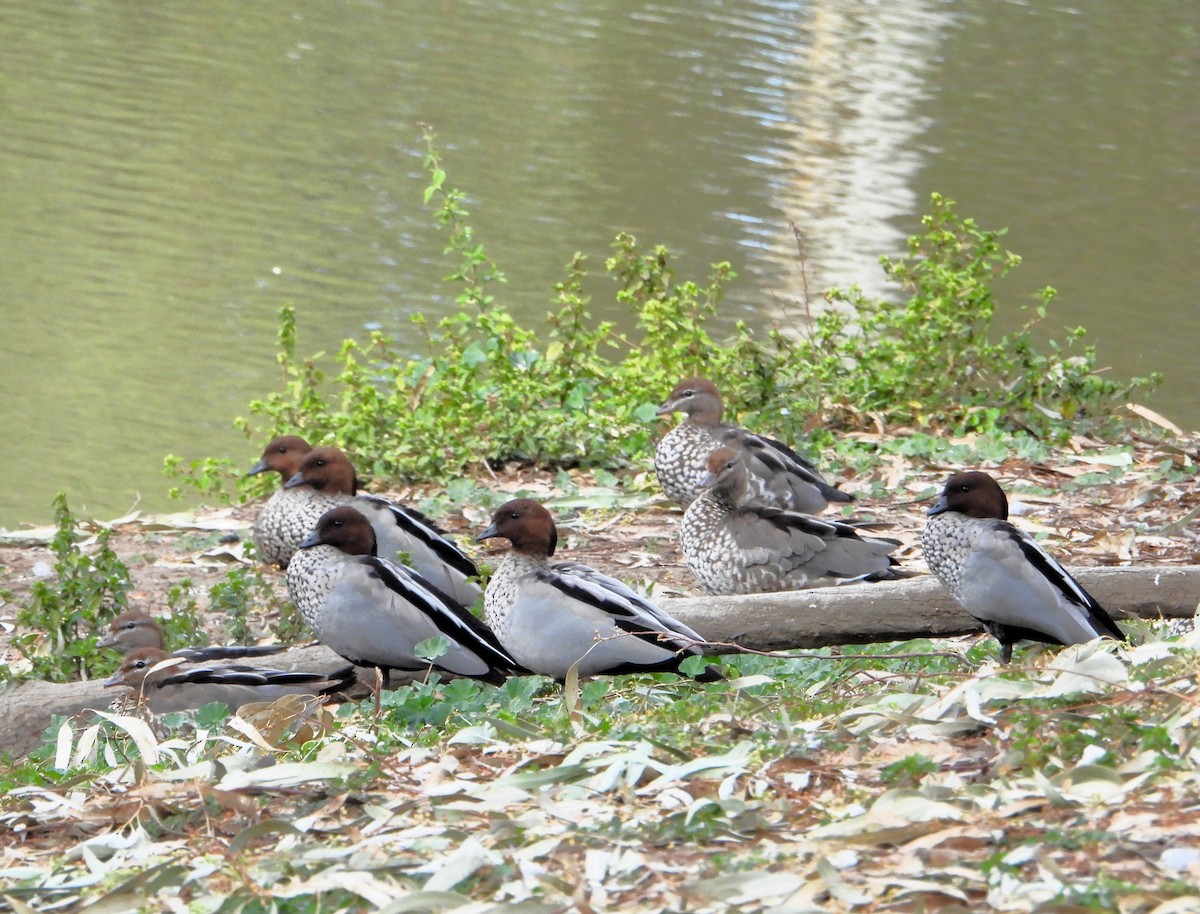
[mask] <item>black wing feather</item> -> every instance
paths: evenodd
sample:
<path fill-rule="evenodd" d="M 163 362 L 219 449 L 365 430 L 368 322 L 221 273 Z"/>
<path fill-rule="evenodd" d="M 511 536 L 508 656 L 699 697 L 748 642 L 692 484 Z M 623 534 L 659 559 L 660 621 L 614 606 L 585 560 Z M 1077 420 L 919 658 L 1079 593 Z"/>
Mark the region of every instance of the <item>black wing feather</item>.
<path fill-rule="evenodd" d="M 1041 549 L 1033 539 L 1007 522 L 1000 522 L 1000 529 L 1005 530 L 1020 548 L 1024 556 L 1068 601 L 1085 609 L 1097 630 L 1119 640 L 1125 640 L 1125 635 L 1121 632 L 1107 612 L 1061 565 Z"/>
<path fill-rule="evenodd" d="M 669 647 L 672 640 L 692 640 L 680 633 L 666 629 L 658 630 L 649 629 L 631 609 L 614 600 L 604 600 L 595 590 L 580 583 L 569 574 L 555 573 L 562 565 L 543 571 L 537 571 L 536 577 L 574 599 L 599 609 L 611 618 L 616 627 L 633 636 L 660 647 Z M 652 667 L 633 665 L 638 669 L 648 670 Z M 688 650 L 687 646 L 676 650 Z"/>
<path fill-rule="evenodd" d="M 379 499 L 390 511 L 398 527 L 414 539 L 423 543 L 445 563 L 467 577 L 479 577 L 479 571 L 474 562 L 448 538 L 446 534 L 424 515 L 418 511 L 383 499 Z"/>
<path fill-rule="evenodd" d="M 479 655 L 480 659 L 499 670 L 521 673 L 528 672 L 509 655 L 490 628 L 459 603 L 442 592 L 413 569 L 398 565 L 376 556 L 363 556 L 362 560 L 387 587 L 397 593 L 431 619 L 439 630 L 444 630 L 448 621 L 457 628 L 457 632 L 447 631 L 447 635 L 454 637 L 461 645 Z M 432 595 L 438 603 L 431 602 L 422 591 Z"/>

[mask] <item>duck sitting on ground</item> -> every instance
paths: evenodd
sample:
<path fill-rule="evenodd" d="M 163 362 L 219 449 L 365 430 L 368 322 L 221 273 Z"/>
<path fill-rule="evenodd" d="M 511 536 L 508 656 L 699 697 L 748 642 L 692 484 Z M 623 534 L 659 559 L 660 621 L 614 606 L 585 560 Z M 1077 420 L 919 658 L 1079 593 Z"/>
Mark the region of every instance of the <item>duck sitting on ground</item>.
<path fill-rule="evenodd" d="M 140 610 L 130 609 L 118 614 L 110 624 L 105 635 L 97 643 L 97 647 L 103 649 L 114 649 L 126 654 L 137 648 L 153 648 L 165 651 L 165 637 L 161 625 L 148 614 Z M 207 663 L 219 660 L 266 656 L 282 652 L 289 647 L 285 644 L 263 645 L 219 645 L 200 647 L 186 647 L 171 652 L 170 656 L 197 663 Z"/>
<path fill-rule="evenodd" d="M 501 646 L 492 631 L 462 606 L 411 569 L 378 555 L 374 527 L 356 507 L 340 506 L 323 515 L 288 567 L 287 580 L 290 597 L 319 640 L 355 665 L 378 669 L 382 685 L 391 669 L 412 673 L 434 668 L 498 685 L 509 675 L 525 671 Z M 431 661 L 417 656 L 416 645 L 439 635 L 449 640 L 448 650 Z"/>
<path fill-rule="evenodd" d="M 707 469 L 708 456 L 715 447 L 728 446 L 738 450 L 746 464 L 750 483 L 759 501 L 787 510 L 816 514 L 824 511 L 830 502 L 847 503 L 854 498 L 827 483 L 812 464 L 782 442 L 722 422 L 723 400 L 716 386 L 705 378 L 689 378 L 679 382 L 657 412 L 658 416 L 683 411 L 685 421 L 666 434 L 657 446 L 654 461 L 657 478 L 665 494 L 685 509 L 699 494 Z"/>
<path fill-rule="evenodd" d="M 258 557 L 266 563 L 286 567 L 300 540 L 311 530 L 312 525 L 320 515 L 319 511 L 309 522 L 306 513 L 300 509 L 298 496 L 281 487 L 273 493 L 257 514 L 252 529 L 252 538 Z M 284 483 L 298 471 L 302 460 L 313 448 L 306 440 L 298 436 L 290 435 L 277 437 L 268 444 L 258 462 L 246 474 L 254 475 L 269 471 L 277 472 Z"/>
<path fill-rule="evenodd" d="M 1008 523 L 1008 500 L 997 481 L 984 472 L 974 471 L 951 475 L 938 501 L 931 509 L 921 538 L 927 564 L 956 601 L 1000 642 L 1002 662 L 1010 662 L 1014 643 L 1023 639 L 1068 646 L 1104 636 L 1124 641 L 1125 636 L 1098 602 L 1051 556 L 1031 536 Z"/>
<path fill-rule="evenodd" d="M 678 672 L 683 659 L 701 654 L 705 639 L 625 584 L 578 562 L 550 563 L 557 544 L 557 530 L 550 514 L 541 504 L 525 498 L 507 502 L 493 513 L 492 522 L 476 539 L 480 541 L 499 536 L 513 544 L 492 575 L 485 592 L 485 618 L 507 650 L 527 669 L 562 681 L 574 665 L 581 676 L 654 671 Z M 724 678 L 711 666 L 694 678 L 704 682 Z"/>
<path fill-rule="evenodd" d="M 689 568 L 704 589 L 714 595 L 746 594 L 800 589 L 863 580 L 881 580 L 902 576 L 890 555 L 900 544 L 897 540 L 863 536 L 856 527 L 758 503 L 750 488 L 747 469 L 740 453 L 729 447 L 718 447 L 710 453 L 698 498 L 686 509 L 681 525 L 682 550 Z"/>
<path fill-rule="evenodd" d="M 296 510 L 304 514 L 307 526 L 303 535 L 296 539 L 296 547 L 310 534 L 324 514 L 335 507 L 351 505 L 367 518 L 375 532 L 377 555 L 395 562 L 401 558 L 440 591 L 458 603 L 470 607 L 480 600 L 483 592 L 476 581 L 478 570 L 472 560 L 439 528 L 419 511 L 381 497 L 356 493 L 358 484 L 353 465 L 345 453 L 335 447 L 319 447 L 304 456 L 297 471 L 285 484 L 285 491 L 296 493 Z"/>
<path fill-rule="evenodd" d="M 122 665 L 104 684 L 106 688 L 122 686 L 134 690 L 134 700 L 156 714 L 195 709 L 214 702 L 224 703 L 232 712 L 250 702 L 269 702 L 289 694 L 328 696 L 347 690 L 356 683 L 354 667 L 348 666 L 328 674 L 298 671 L 286 671 L 238 665 L 190 666 L 183 660 L 151 646 L 131 650 Z"/>

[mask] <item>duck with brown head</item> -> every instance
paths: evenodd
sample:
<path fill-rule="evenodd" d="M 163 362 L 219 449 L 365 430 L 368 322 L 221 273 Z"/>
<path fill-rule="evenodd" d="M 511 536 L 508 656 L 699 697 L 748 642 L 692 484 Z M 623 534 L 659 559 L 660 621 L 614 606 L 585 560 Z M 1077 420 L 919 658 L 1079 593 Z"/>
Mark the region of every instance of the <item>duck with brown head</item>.
<path fill-rule="evenodd" d="M 818 514 L 832 502 L 844 503 L 852 500 L 852 496 L 828 484 L 812 464 L 782 442 L 723 422 L 724 403 L 717 387 L 708 379 L 696 377 L 680 381 L 657 412 L 658 416 L 682 411 L 686 420 L 666 434 L 657 446 L 654 462 L 657 478 L 666 495 L 685 509 L 700 493 L 702 480 L 707 472 L 708 456 L 715 447 L 728 446 L 738 451 L 746 465 L 748 482 L 755 496 L 761 503 L 808 514 Z"/>
<path fill-rule="evenodd" d="M 374 527 L 355 506 L 344 505 L 323 515 L 288 567 L 287 580 L 290 597 L 318 639 L 355 665 L 377 668 L 383 682 L 389 670 L 417 672 L 431 668 L 500 685 L 508 675 L 524 671 L 501 646 L 492 632 L 466 609 L 412 569 L 378 555 Z M 450 642 L 447 650 L 431 662 L 416 655 L 417 644 L 440 635 Z"/>
<path fill-rule="evenodd" d="M 483 594 L 476 580 L 479 572 L 472 560 L 433 522 L 416 510 L 381 497 L 358 493 L 360 483 L 350 458 L 338 448 L 326 446 L 314 448 L 293 435 L 273 440 L 251 473 L 272 469 L 283 474 L 284 484 L 262 508 L 254 526 L 254 541 L 261 559 L 286 568 L 304 538 L 310 534 L 323 514 L 336 507 L 353 504 L 367 517 L 375 528 L 380 554 L 392 560 L 402 556 L 442 590 L 464 605 L 474 605 Z"/>
<path fill-rule="evenodd" d="M 260 561 L 285 567 L 297 544 L 312 526 L 305 528 L 306 518 L 298 508 L 296 496 L 282 487 L 275 491 L 259 511 L 253 524 L 252 539 Z M 246 474 L 255 475 L 268 471 L 278 473 L 284 483 L 297 471 L 304 456 L 312 450 L 312 446 L 303 438 L 293 435 L 275 437 L 267 446 L 259 460 Z"/>
<path fill-rule="evenodd" d="M 927 564 L 958 603 L 1000 641 L 1002 662 L 1010 662 L 1014 643 L 1023 639 L 1065 645 L 1083 643 L 1098 637 L 1126 639 L 1107 612 L 1068 572 L 1029 535 L 1008 522 L 1008 501 L 999 484 L 985 472 L 972 471 L 951 475 L 930 514 L 921 538 Z"/>
<path fill-rule="evenodd" d="M 499 639 L 517 661 L 534 672 L 563 680 L 574 665 L 581 676 L 639 672 L 677 672 L 684 658 L 701 655 L 705 639 L 622 582 L 581 563 L 550 561 L 557 548 L 557 531 L 552 516 L 540 503 L 527 499 L 515 499 L 495 510 L 491 523 L 476 539 L 504 538 L 513 546 L 494 571 L 485 592 L 485 617 Z M 710 667 L 695 678 L 709 682 L 722 678 L 716 668 Z"/>
<path fill-rule="evenodd" d="M 382 497 L 358 493 L 358 482 L 353 465 L 345 453 L 335 447 L 319 447 L 305 455 L 296 472 L 285 484 L 285 489 L 306 494 L 308 511 L 317 506 L 323 508 L 312 520 L 304 535 L 310 533 L 322 515 L 332 508 L 344 505 L 351 505 L 367 518 L 375 532 L 379 556 L 395 561 L 401 557 L 441 591 L 466 606 L 474 605 L 483 594 L 476 580 L 479 572 L 474 563 L 445 533 L 419 511 Z"/>

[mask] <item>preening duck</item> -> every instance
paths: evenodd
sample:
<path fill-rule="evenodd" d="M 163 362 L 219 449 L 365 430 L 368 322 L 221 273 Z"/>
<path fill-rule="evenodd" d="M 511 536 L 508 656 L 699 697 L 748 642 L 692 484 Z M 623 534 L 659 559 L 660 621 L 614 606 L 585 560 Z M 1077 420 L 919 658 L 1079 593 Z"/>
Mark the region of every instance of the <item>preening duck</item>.
<path fill-rule="evenodd" d="M 890 555 L 900 544 L 897 540 L 862 535 L 857 527 L 760 503 L 750 489 L 747 467 L 739 451 L 721 446 L 709 454 L 699 496 L 686 510 L 681 525 L 682 548 L 688 567 L 707 592 L 719 595 L 761 593 L 831 585 L 867 579 L 878 580 L 902 576 Z"/>

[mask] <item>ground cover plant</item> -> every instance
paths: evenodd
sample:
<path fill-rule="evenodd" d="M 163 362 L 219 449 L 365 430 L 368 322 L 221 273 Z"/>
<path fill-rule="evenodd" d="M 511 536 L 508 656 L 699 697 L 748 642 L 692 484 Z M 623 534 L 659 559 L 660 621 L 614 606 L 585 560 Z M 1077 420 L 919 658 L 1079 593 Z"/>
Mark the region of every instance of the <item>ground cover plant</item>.
<path fill-rule="evenodd" d="M 105 626 L 127 606 L 127 593 L 131 587 L 127 568 L 108 545 L 111 531 L 103 530 L 97 534 L 92 550 L 84 551 L 79 542 L 82 538 L 64 493 L 59 493 L 54 500 L 55 530 L 50 543 L 54 556 L 54 574 L 34 583 L 29 599 L 17 614 L 16 621 L 22 630 L 13 637 L 12 646 L 27 659 L 31 678 L 65 681 L 85 675 L 95 675 L 103 669 L 103 661 L 89 636 L 94 631 Z M 10 673 L 10 667 L 6 663 L 3 672 Z"/>
<path fill-rule="evenodd" d="M 725 658 L 728 682 L 703 685 L 667 676 L 618 676 L 558 686 L 541 677 L 513 678 L 500 688 L 436 677 L 385 693 L 379 718 L 370 704 L 315 708 L 294 696 L 231 716 L 217 707 L 151 721 L 110 712 L 52 724 L 30 758 L 13 758 L 0 774 L 0 895 L 13 911 L 515 911 L 519 912 L 1106 911 L 1153 914 L 1200 909 L 1199 635 L 1170 636 L 1150 622 L 1125 622 L 1134 644 L 1097 643 L 1060 650 L 1019 649 L 1013 666 L 999 668 L 989 639 L 967 638 Z M 1196 563 L 1200 438 L 1112 424 L 1136 383 L 1108 382 L 1077 333 L 1039 353 L 1033 327 L 993 340 L 994 279 L 1016 260 L 940 197 L 905 260 L 885 265 L 908 297 L 895 305 L 841 290 L 805 337 L 740 326 L 731 341 L 712 340 L 708 326 L 732 273 L 721 264 L 703 284 L 676 280 L 667 253 L 620 237 L 606 268 L 639 320 L 632 337 L 590 319 L 582 290 L 586 261 L 573 262 L 544 334 L 519 325 L 503 308 L 499 270 L 483 253 L 431 140 L 429 197 L 448 233 L 461 312 L 425 329 L 427 354 L 403 359 L 385 336 L 345 344 L 335 357 L 300 357 L 296 312 L 280 315 L 284 389 L 259 400 L 243 425 L 257 445 L 279 430 L 338 443 L 355 453 L 361 472 L 434 515 L 467 543 L 495 505 L 518 493 L 549 501 L 561 521 L 562 551 L 666 597 L 696 594 L 678 551 L 676 513 L 657 500 L 645 468 L 656 431 L 644 391 L 701 371 L 731 379 L 730 404 L 741 419 L 813 448 L 858 497 L 857 514 L 890 522 L 905 564 L 920 569 L 917 542 L 926 502 L 953 468 L 987 466 L 1003 477 L 1026 510 L 1020 521 L 1065 559 L 1090 563 Z M 254 504 L 198 513 L 186 530 L 166 530 L 153 519 L 127 519 L 87 552 L 133 600 L 216 618 L 240 641 L 270 631 L 293 635 L 280 576 L 256 564 L 228 534 L 246 532 Z M 15 605 L 32 601 L 35 562 L 102 529 L 62 519 L 35 556 L 0 546 Z M 172 460 L 177 476 L 216 495 L 246 468 L 214 456 L 193 464 Z M 462 460 L 486 453 L 488 467 Z"/>

